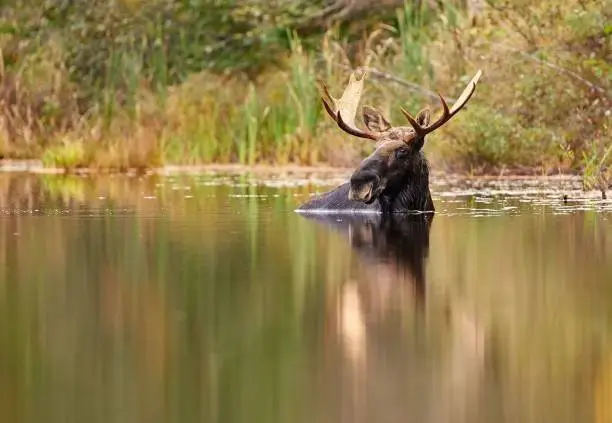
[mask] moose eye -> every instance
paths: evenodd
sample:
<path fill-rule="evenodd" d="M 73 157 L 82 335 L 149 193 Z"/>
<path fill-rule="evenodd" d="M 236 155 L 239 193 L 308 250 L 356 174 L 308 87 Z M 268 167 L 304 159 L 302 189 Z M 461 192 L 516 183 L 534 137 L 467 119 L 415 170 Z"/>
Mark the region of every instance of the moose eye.
<path fill-rule="evenodd" d="M 395 155 L 397 159 L 403 159 L 409 156 L 409 150 L 406 148 L 400 148 L 396 150 Z"/>

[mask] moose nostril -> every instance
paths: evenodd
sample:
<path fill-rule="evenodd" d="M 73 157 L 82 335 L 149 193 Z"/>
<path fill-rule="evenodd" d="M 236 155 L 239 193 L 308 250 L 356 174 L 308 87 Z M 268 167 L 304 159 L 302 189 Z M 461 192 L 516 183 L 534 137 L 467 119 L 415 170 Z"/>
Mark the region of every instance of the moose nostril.
<path fill-rule="evenodd" d="M 371 198 L 373 191 L 373 183 L 366 183 L 358 186 L 351 186 L 349 192 L 348 196 L 350 200 L 357 200 L 361 201 L 368 200 Z"/>
<path fill-rule="evenodd" d="M 359 186 L 367 184 L 375 184 L 378 182 L 379 178 L 376 174 L 366 173 L 360 173 L 362 174 L 357 174 L 352 176 L 350 181 L 352 186 Z"/>
<path fill-rule="evenodd" d="M 372 199 L 373 194 L 379 184 L 380 179 L 377 175 L 369 173 L 361 173 L 352 176 L 350 182 L 349 199 L 352 200 L 367 201 Z"/>

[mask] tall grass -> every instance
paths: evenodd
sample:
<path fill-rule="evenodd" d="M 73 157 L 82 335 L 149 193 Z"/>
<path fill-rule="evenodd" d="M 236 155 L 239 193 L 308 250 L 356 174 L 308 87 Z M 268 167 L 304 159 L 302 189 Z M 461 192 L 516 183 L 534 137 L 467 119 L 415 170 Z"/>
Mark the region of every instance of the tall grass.
<path fill-rule="evenodd" d="M 316 72 L 311 55 L 303 50 L 299 38 L 292 36 L 290 40 L 290 52 L 286 60 L 285 70 L 274 70 L 260 74 L 255 80 L 247 80 L 243 77 L 221 77 L 208 73 L 202 73 L 167 91 L 166 108 L 160 111 L 167 123 L 163 144 L 164 157 L 171 162 L 211 162 L 236 161 L 243 164 L 252 164 L 258 162 L 283 163 L 295 162 L 312 164 L 323 160 L 317 136 L 321 115 L 319 98 L 315 82 Z"/>
<path fill-rule="evenodd" d="M 428 57 L 426 48 L 429 41 L 428 29 L 435 17 L 430 8 L 420 6 L 420 3 L 414 4 L 405 1 L 404 7 L 397 12 L 397 27 L 399 34 L 399 41 L 401 49 L 399 57 L 402 71 L 402 76 L 413 77 L 418 76 L 423 79 L 414 82 L 420 82 L 427 77 L 432 79 L 434 70 Z"/>

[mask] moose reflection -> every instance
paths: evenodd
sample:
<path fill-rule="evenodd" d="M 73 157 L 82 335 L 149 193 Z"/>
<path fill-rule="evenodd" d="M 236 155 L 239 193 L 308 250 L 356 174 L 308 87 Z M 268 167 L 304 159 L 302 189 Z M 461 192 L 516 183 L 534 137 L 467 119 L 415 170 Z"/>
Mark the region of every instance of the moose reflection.
<path fill-rule="evenodd" d="M 427 295 L 426 270 L 430 247 L 429 241 L 434 215 L 430 214 L 391 214 L 313 215 L 308 217 L 346 235 L 352 251 L 350 274 L 328 299 L 326 315 L 326 362 L 329 366 L 324 372 L 341 373 L 341 377 L 333 379 L 341 386 L 323 386 L 322 402 L 333 401 L 336 405 L 322 408 L 339 410 L 343 415 L 334 417 L 335 421 L 369 421 L 372 415 L 384 416 L 386 421 L 402 421 L 402 416 L 410 416 L 416 421 L 469 421 L 475 417 L 474 412 L 483 408 L 478 405 L 482 395 L 481 382 L 484 369 L 484 337 L 477 318 L 460 301 L 437 296 L 430 300 Z M 444 358 L 432 360 L 432 349 Z"/>
<path fill-rule="evenodd" d="M 357 254 L 360 261 L 358 267 L 369 274 L 368 283 L 361 287 L 377 297 L 384 292 L 390 294 L 389 289 L 402 290 L 407 295 L 413 296 L 415 301 L 423 302 L 425 294 L 425 268 L 429 247 L 429 234 L 433 219 L 433 214 L 399 214 L 395 215 L 373 214 L 358 214 L 342 215 L 314 214 L 306 217 L 328 225 L 336 230 L 347 233 L 351 247 Z M 389 300 L 399 299 L 396 291 Z M 387 301 L 379 298 L 383 303 Z"/>

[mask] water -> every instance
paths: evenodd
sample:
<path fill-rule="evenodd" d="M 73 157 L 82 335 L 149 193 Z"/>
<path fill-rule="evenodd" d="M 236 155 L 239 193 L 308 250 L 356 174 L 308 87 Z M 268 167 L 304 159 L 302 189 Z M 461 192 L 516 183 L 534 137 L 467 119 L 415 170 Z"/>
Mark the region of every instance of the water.
<path fill-rule="evenodd" d="M 300 216 L 292 210 L 310 194 L 342 180 L 342 174 L 313 177 L 204 175 L 102 178 L 0 175 L 0 419 L 12 422 L 408 422 L 603 422 L 612 420 L 612 202 L 601 201 L 596 193 L 582 194 L 575 180 L 531 182 L 438 179 L 433 187 L 437 215 L 386 219 L 375 216 Z"/>

